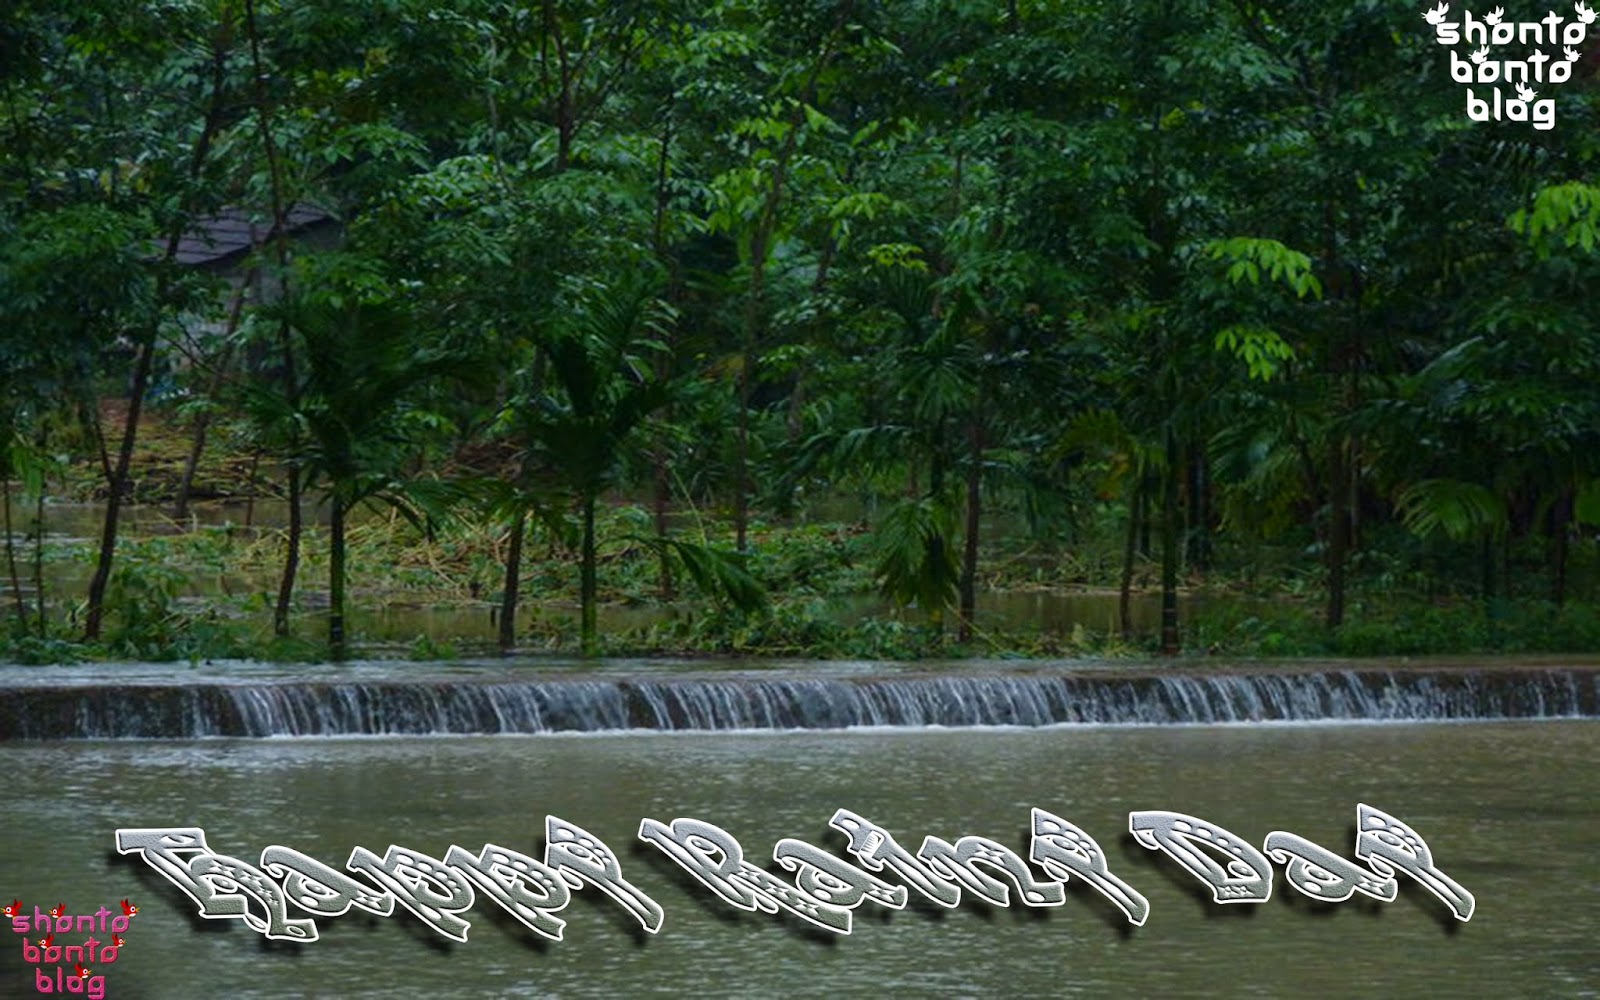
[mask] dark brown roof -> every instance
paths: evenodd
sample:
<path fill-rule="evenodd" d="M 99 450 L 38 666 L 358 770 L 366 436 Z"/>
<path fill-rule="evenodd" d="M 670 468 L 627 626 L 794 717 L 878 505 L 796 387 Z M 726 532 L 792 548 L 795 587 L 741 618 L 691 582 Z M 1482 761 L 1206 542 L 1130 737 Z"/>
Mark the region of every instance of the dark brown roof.
<path fill-rule="evenodd" d="M 228 208 L 211 217 L 199 219 L 180 238 L 175 258 L 177 262 L 188 265 L 203 266 L 231 262 L 265 242 L 272 229 L 272 219 L 243 209 Z M 309 204 L 297 204 L 288 211 L 286 220 L 288 232 L 293 234 L 332 219 L 331 215 Z"/>

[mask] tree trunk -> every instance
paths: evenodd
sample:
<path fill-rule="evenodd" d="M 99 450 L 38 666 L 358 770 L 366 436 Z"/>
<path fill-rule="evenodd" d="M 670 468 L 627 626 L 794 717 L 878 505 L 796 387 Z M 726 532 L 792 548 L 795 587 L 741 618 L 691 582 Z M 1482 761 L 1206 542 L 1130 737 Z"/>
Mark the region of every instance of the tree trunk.
<path fill-rule="evenodd" d="M 512 521 L 510 531 L 509 548 L 505 563 L 498 632 L 498 646 L 502 655 L 507 654 L 514 648 L 520 585 L 520 573 L 527 517 L 526 510 L 519 508 Z"/>
<path fill-rule="evenodd" d="M 243 527 L 247 529 L 253 527 L 253 518 L 258 490 L 257 475 L 261 453 L 261 449 L 258 447 L 252 452 L 250 465 L 246 477 L 249 491 L 247 495 Z"/>
<path fill-rule="evenodd" d="M 958 641 L 964 643 L 971 640 L 975 624 L 976 580 L 981 519 L 981 487 L 984 441 L 981 423 L 974 418 L 970 431 L 971 454 L 966 477 L 966 496 L 965 533 L 960 583 Z"/>
<path fill-rule="evenodd" d="M 854 2 L 847 2 L 841 7 L 832 32 L 811 68 L 808 78 L 800 91 L 803 100 L 795 101 L 783 147 L 773 161 L 770 184 L 751 234 L 750 253 L 751 276 L 744 317 L 744 353 L 739 374 L 739 405 L 735 482 L 736 494 L 734 508 L 736 544 L 739 551 L 745 551 L 749 510 L 749 423 L 748 410 L 754 387 L 764 316 L 765 272 L 773 238 L 778 233 L 778 214 L 787 179 L 787 171 L 796 152 L 807 105 L 813 98 L 817 79 L 830 62 L 853 13 Z"/>
<path fill-rule="evenodd" d="M 138 344 L 133 382 L 123 435 L 109 487 L 96 566 L 88 591 L 84 638 L 88 641 L 99 640 L 102 631 L 103 607 L 115 552 L 122 502 L 129 489 L 129 472 L 137 435 L 137 426 L 153 365 L 157 330 L 153 323 Z"/>
<path fill-rule="evenodd" d="M 1187 547 L 1189 563 L 1198 570 L 1204 571 L 1210 568 L 1212 557 L 1211 516 L 1209 498 L 1210 487 L 1203 435 L 1194 444 L 1195 452 L 1188 463 L 1189 473 L 1189 489 L 1190 515 Z"/>
<path fill-rule="evenodd" d="M 1503 576 L 1503 583 L 1501 592 L 1508 601 L 1514 597 L 1512 566 L 1512 533 L 1509 512 L 1508 510 L 1508 522 L 1501 537 L 1501 565 Z"/>
<path fill-rule="evenodd" d="M 1480 557 L 1481 595 L 1487 612 L 1495 597 L 1495 584 L 1496 578 L 1494 552 L 1492 536 L 1486 532 L 1481 540 Z"/>
<path fill-rule="evenodd" d="M 13 593 L 18 624 L 26 628 L 28 611 L 23 598 L 14 542 L 11 494 L 10 490 L 11 480 L 9 473 L 0 480 L 0 501 L 3 501 L 4 515 L 5 548 L 11 586 Z"/>
<path fill-rule="evenodd" d="M 246 0 L 244 7 L 255 81 L 255 96 L 258 130 L 269 169 L 270 193 L 274 221 L 272 234 L 277 266 L 280 298 L 287 299 L 289 294 L 288 200 L 281 161 L 273 132 L 266 74 L 263 63 L 254 0 Z M 301 506 L 303 479 L 291 456 L 288 486 L 289 522 L 285 561 L 274 618 L 275 634 L 281 637 L 289 634 L 289 611 L 297 574 L 303 525 Z M 293 410 L 298 404 L 298 387 L 291 326 L 286 314 L 279 323 L 279 341 L 285 397 Z M 297 433 L 290 447 L 291 455 L 298 449 Z M 255 461 L 259 460 L 259 451 L 252 464 L 252 481 Z M 334 503 L 336 515 L 342 513 Z"/>
<path fill-rule="evenodd" d="M 289 614 L 297 575 L 303 529 L 303 517 L 301 507 L 300 475 L 298 469 L 291 467 L 288 476 L 286 552 L 274 614 L 274 633 L 279 637 L 287 637 L 289 633 Z"/>
<path fill-rule="evenodd" d="M 210 419 L 209 409 L 202 409 L 195 417 L 192 430 L 191 445 L 180 482 L 173 512 L 174 519 L 181 521 L 188 517 L 188 508 L 198 467 L 206 445 Z M 227 364 L 231 352 L 225 352 L 210 386 L 208 399 L 217 399 L 223 380 L 222 370 Z"/>
<path fill-rule="evenodd" d="M 1490 645 L 1497 648 L 1500 642 L 1499 605 L 1496 595 L 1497 562 L 1493 534 L 1486 531 L 1482 540 L 1480 553 L 1484 611 Z"/>
<path fill-rule="evenodd" d="M 664 444 L 654 455 L 653 499 L 655 528 L 658 539 L 665 540 L 669 533 L 669 519 L 670 481 L 667 457 Z M 675 583 L 671 562 L 663 548 L 660 565 L 658 586 L 659 598 L 663 601 L 672 601 L 675 596 Z"/>
<path fill-rule="evenodd" d="M 750 487 L 749 462 L 749 411 L 754 389 L 755 372 L 762 326 L 765 270 L 768 247 L 769 225 L 775 225 L 776 206 L 783 179 L 783 163 L 780 162 L 764 213 L 751 242 L 751 282 L 744 315 L 744 349 L 739 368 L 737 384 L 738 408 L 736 431 L 736 456 L 734 518 L 737 551 L 747 551 Z"/>
<path fill-rule="evenodd" d="M 93 441 L 102 477 L 109 484 L 113 477 L 113 471 L 106 443 L 98 397 L 91 401 L 83 399 L 77 401 L 79 417 L 88 429 Z"/>
<path fill-rule="evenodd" d="M 944 494 L 945 485 L 945 470 L 942 455 L 936 452 L 930 461 L 929 479 L 930 485 L 928 497 L 937 505 Z M 934 531 L 926 541 L 926 566 L 930 568 L 939 567 L 941 572 L 946 560 L 946 546 L 948 542 L 942 531 Z M 945 595 L 941 594 L 939 602 L 927 609 L 930 621 L 936 632 L 938 643 L 943 644 L 946 612 Z M 942 440 L 944 428 L 941 422 L 937 436 Z"/>
<path fill-rule="evenodd" d="M 331 659 L 338 661 L 346 658 L 345 607 L 346 558 L 345 519 L 345 504 L 336 494 L 331 500 L 329 582 L 330 586 L 329 635 L 329 650 Z"/>
<path fill-rule="evenodd" d="M 741 362 L 737 385 L 738 407 L 736 435 L 734 519 L 736 548 L 740 553 L 747 550 L 748 511 L 749 495 L 748 460 L 750 381 L 749 370 L 754 360 L 754 345 L 747 345 L 747 351 Z"/>
<path fill-rule="evenodd" d="M 179 483 L 173 509 L 173 520 L 181 522 L 189 517 L 189 503 L 198 466 L 206 443 L 209 414 L 203 410 L 195 415 L 192 428 L 190 448 Z"/>
<path fill-rule="evenodd" d="M 185 463 L 174 506 L 173 518 L 180 521 L 188 518 L 188 506 L 195 476 L 205 447 L 210 419 L 210 408 L 203 408 L 196 414 L 192 431 L 191 447 Z M 246 289 L 254 282 L 256 272 L 253 268 L 235 293 L 230 305 L 228 321 L 223 335 L 224 343 L 220 351 L 207 391 L 207 400 L 215 400 L 219 396 L 232 355 L 231 343 L 241 321 Z"/>
<path fill-rule="evenodd" d="M 37 633 L 40 639 L 45 638 L 47 629 L 46 610 L 46 593 L 43 569 L 44 508 L 45 502 L 44 492 L 42 488 L 35 498 L 33 578 L 37 619 Z"/>
<path fill-rule="evenodd" d="M 1163 566 L 1162 575 L 1161 644 L 1160 653 L 1165 656 L 1176 656 L 1181 650 L 1177 601 L 1177 591 L 1180 537 L 1179 524 L 1179 478 L 1183 472 L 1175 435 L 1169 428 L 1166 438 L 1166 467 L 1163 471 L 1164 478 L 1162 528 L 1162 548 Z"/>
<path fill-rule="evenodd" d="M 297 574 L 303 528 L 302 498 L 304 482 L 297 462 L 291 458 L 288 471 L 288 531 L 284 569 L 282 574 L 274 621 L 275 633 L 280 637 L 289 635 L 289 612 Z M 285 394 L 292 408 L 299 403 L 292 335 L 288 320 L 280 322 L 279 336 L 283 367 Z M 291 452 L 298 449 L 298 432 L 291 444 Z"/>
<path fill-rule="evenodd" d="M 582 521 L 581 582 L 581 638 L 582 652 L 585 657 L 595 656 L 598 651 L 596 602 L 597 598 L 596 569 L 595 520 L 596 496 L 592 493 L 586 493 L 582 499 Z"/>
<path fill-rule="evenodd" d="M 555 0 L 545 0 L 542 11 L 545 42 L 553 41 L 557 52 L 559 81 L 553 109 L 557 134 L 557 145 L 555 165 L 556 172 L 564 172 L 569 164 L 574 128 L 573 87 L 573 70 L 569 63 L 565 39 L 557 12 Z"/>
<path fill-rule="evenodd" d="M 1329 630 L 1339 628 L 1344 622 L 1346 601 L 1346 572 L 1351 540 L 1351 523 L 1349 507 L 1350 477 L 1348 442 L 1341 439 L 1335 443 L 1331 451 L 1329 475 L 1329 502 L 1331 522 L 1327 558 L 1328 602 L 1326 607 L 1325 624 Z"/>
<path fill-rule="evenodd" d="M 675 310 L 683 305 L 680 259 L 668 248 L 666 226 L 671 197 L 669 184 L 674 118 L 674 99 L 670 97 L 661 117 L 663 128 L 660 138 L 657 163 L 652 245 L 654 254 L 668 272 L 666 298 Z M 669 509 L 671 497 L 670 436 L 664 433 L 651 453 L 654 526 L 657 538 L 663 542 L 670 536 Z M 668 327 L 666 338 L 666 350 L 656 362 L 656 377 L 663 381 L 670 379 L 679 347 L 677 324 Z M 673 601 L 676 591 L 672 563 L 663 545 L 660 559 L 658 579 L 658 597 L 663 602 Z M 670 426 L 674 411 L 669 404 L 662 415 L 662 423 Z"/>
<path fill-rule="evenodd" d="M 1149 560 L 1153 551 L 1152 544 L 1152 530 L 1153 518 L 1151 514 L 1151 498 L 1147 496 L 1141 506 L 1138 524 L 1138 555 L 1144 559 Z"/>
<path fill-rule="evenodd" d="M 159 338 L 159 319 L 152 319 L 139 337 L 131 394 L 123 436 L 115 468 L 108 483 L 110 492 L 105 512 L 96 568 L 88 590 L 84 639 L 93 641 L 100 637 L 105 596 L 115 552 L 122 501 L 128 489 L 128 473 L 137 436 L 137 427 L 154 360 L 156 345 Z M 218 30 L 218 41 L 211 53 L 210 100 L 188 164 L 187 179 L 192 183 L 198 180 L 225 111 L 227 52 L 220 45 L 230 32 Z M 162 262 L 169 267 L 175 259 L 185 225 L 179 220 L 168 234 Z M 167 282 L 162 271 L 157 277 L 154 300 L 159 310 L 166 299 Z M 188 208 L 188 198 L 183 198 L 183 207 Z"/>
<path fill-rule="evenodd" d="M 944 564 L 947 541 L 943 534 L 936 533 L 927 540 L 926 548 L 928 565 L 939 566 Z M 933 628 L 938 643 L 942 645 L 944 638 L 946 604 L 941 602 L 927 609 L 930 624 Z"/>
<path fill-rule="evenodd" d="M 1121 636 L 1125 640 L 1131 640 L 1133 633 L 1131 606 L 1131 592 L 1139 531 L 1139 527 L 1143 520 L 1146 503 L 1147 490 L 1143 472 L 1134 478 L 1133 492 L 1129 499 L 1128 519 L 1119 592 L 1119 623 Z"/>
<path fill-rule="evenodd" d="M 1567 584 L 1569 522 L 1572 515 L 1573 497 L 1570 488 L 1556 501 L 1551 510 L 1552 560 L 1553 564 L 1552 601 L 1558 607 L 1563 606 L 1566 598 Z"/>

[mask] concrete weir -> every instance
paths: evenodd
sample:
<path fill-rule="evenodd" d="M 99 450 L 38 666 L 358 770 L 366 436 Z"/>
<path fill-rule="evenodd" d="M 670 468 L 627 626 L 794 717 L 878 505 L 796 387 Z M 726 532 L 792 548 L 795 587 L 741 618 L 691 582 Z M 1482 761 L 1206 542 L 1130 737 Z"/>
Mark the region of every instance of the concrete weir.
<path fill-rule="evenodd" d="M 488 670 L 417 678 L 415 664 L 338 680 L 318 678 L 314 667 L 300 675 L 232 678 L 214 674 L 193 679 L 116 682 L 102 678 L 53 683 L 44 675 L 19 684 L 0 679 L 0 739 L 20 740 L 511 734 L 625 731 L 825 730 L 858 727 L 1136 725 L 1348 721 L 1437 721 L 1600 717 L 1600 667 L 1377 667 L 1199 670 L 1127 667 L 1082 671 L 1066 667 L 1018 670 L 853 671 L 841 676 L 809 675 L 803 670 L 574 677 L 553 673 L 524 677 Z"/>

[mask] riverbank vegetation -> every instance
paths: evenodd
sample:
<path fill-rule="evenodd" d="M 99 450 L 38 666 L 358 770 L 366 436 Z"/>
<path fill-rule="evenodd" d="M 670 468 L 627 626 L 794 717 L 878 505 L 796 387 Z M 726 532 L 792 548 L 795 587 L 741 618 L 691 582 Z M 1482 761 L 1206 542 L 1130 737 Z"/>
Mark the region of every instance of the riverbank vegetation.
<path fill-rule="evenodd" d="M 0 473 L 4 496 L 5 657 L 35 661 L 80 657 L 438 655 L 494 650 L 911 658 L 954 655 L 1369 655 L 1600 650 L 1600 339 L 1590 306 L 1600 285 L 1600 39 L 1564 48 L 1570 79 L 1538 87 L 1555 121 L 1474 121 L 1432 24 L 1396 5 L 1230 4 L 808 0 L 343 2 L 284 0 L 22 0 L 0 32 Z M 1101 601 L 1008 615 L 1005 605 L 1031 593 Z M 92 531 L 57 529 L 70 500 L 98 503 Z M 197 502 L 237 500 L 202 524 Z M 440 627 L 393 625 L 446 610 Z"/>
<path fill-rule="evenodd" d="M 1146 657 L 1156 650 L 1160 564 L 1145 558 L 1136 564 L 1132 629 L 1121 632 L 1118 611 L 1115 505 L 1107 503 L 1083 545 L 1005 534 L 988 552 L 974 638 L 958 643 L 953 630 L 935 628 L 920 609 L 898 607 L 879 592 L 874 535 L 861 521 L 751 525 L 749 571 L 769 595 L 766 606 L 747 613 L 688 582 L 671 602 L 659 598 L 659 553 L 633 539 L 649 529 L 650 513 L 635 505 L 606 506 L 599 517 L 601 536 L 622 540 L 602 549 L 596 570 L 600 628 L 595 652 L 623 656 L 742 656 L 883 659 L 982 657 Z M 271 630 L 272 591 L 285 554 L 281 507 L 261 502 L 277 526 L 245 526 L 240 520 L 179 524 L 161 507 L 122 541 L 102 640 L 84 644 L 73 619 L 72 592 L 92 569 L 93 549 L 85 540 L 47 539 L 44 554 L 46 588 L 61 586 L 66 614 L 39 632 L 36 621 L 13 621 L 6 656 L 26 662 L 84 659 L 325 658 L 328 592 L 311 585 L 298 594 L 294 635 L 278 638 Z M 1245 657 L 1591 652 L 1600 647 L 1600 618 L 1589 601 L 1554 603 L 1524 593 L 1486 606 L 1472 591 L 1445 592 L 1439 583 L 1369 559 L 1353 581 L 1352 620 L 1327 630 L 1319 606 L 1320 574 L 1292 552 L 1278 551 L 1275 568 L 1259 570 L 1253 580 L 1237 569 L 1184 579 L 1184 632 L 1190 654 Z M 451 521 L 428 537 L 404 519 L 387 513 L 359 519 L 348 534 L 353 630 L 362 655 L 431 658 L 491 654 L 496 648 L 501 600 L 494 589 L 503 571 L 507 540 L 496 525 Z M 580 583 L 569 538 L 535 527 L 525 542 L 522 581 L 528 601 L 519 614 L 515 648 L 524 653 L 569 653 L 581 650 Z M 326 527 L 308 528 L 303 568 L 310 580 L 326 579 Z M 726 517 L 682 528 L 686 534 L 727 532 Z M 245 504 L 202 510 L 208 518 L 246 515 Z"/>

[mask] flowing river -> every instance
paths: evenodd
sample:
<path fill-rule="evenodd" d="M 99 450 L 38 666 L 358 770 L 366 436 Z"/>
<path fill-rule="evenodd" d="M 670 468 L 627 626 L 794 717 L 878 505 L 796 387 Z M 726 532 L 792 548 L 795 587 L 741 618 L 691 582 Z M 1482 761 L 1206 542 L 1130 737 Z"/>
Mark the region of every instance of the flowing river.
<path fill-rule="evenodd" d="M 682 681 L 665 665 L 624 664 L 582 677 L 512 680 L 504 667 L 404 668 L 388 665 L 218 670 L 103 666 L 44 671 L 0 668 L 0 789 L 0 901 L 85 914 L 127 898 L 139 906 L 115 962 L 93 965 L 107 996 L 136 998 L 725 995 L 1596 996 L 1600 985 L 1600 735 L 1593 670 L 1531 668 L 1405 672 L 1349 667 L 1216 671 L 1151 679 L 1111 668 L 1063 677 L 1044 667 L 1006 674 L 993 665 L 960 685 L 944 675 L 880 665 L 788 665 L 775 673 L 706 671 Z M 291 847 L 340 870 L 357 846 L 382 856 L 392 844 L 437 858 L 490 843 L 542 859 L 547 815 L 581 827 L 615 851 L 624 879 L 660 906 L 665 918 L 654 935 L 594 886 L 573 890 L 561 941 L 538 937 L 480 896 L 465 943 L 451 942 L 406 911 L 318 918 L 315 943 L 272 942 L 235 919 L 201 920 L 195 903 L 137 857 L 114 851 L 119 828 L 200 827 L 214 852 L 254 863 L 269 844 Z M 1136 928 L 1106 899 L 1073 878 L 1059 907 L 999 907 L 965 896 L 955 909 L 915 902 L 900 911 L 862 904 L 848 937 L 820 930 L 794 916 L 737 910 L 638 835 L 641 820 L 702 819 L 738 838 L 747 860 L 766 868 L 777 840 L 796 837 L 848 860 L 846 837 L 828 822 L 842 808 L 877 822 L 914 853 L 925 837 L 985 836 L 1028 858 L 1032 806 L 1066 819 L 1100 841 L 1111 871 L 1149 900 L 1148 921 Z M 1267 903 L 1219 906 L 1193 875 L 1128 834 L 1130 811 L 1171 810 L 1206 820 L 1259 848 L 1270 831 L 1289 831 L 1352 859 L 1357 803 L 1371 804 L 1410 824 L 1426 841 L 1437 868 L 1473 894 L 1477 908 L 1467 923 L 1404 874 L 1394 902 L 1317 903 L 1289 888 L 1280 865 Z M 40 970 L 10 927 L 0 953 L 0 997 L 40 995 Z M 17 727 L 73 693 L 102 707 L 35 724 L 55 735 L 25 740 Z M 116 714 L 145 707 L 145 723 L 187 738 L 108 739 Z M 578 703 L 631 727 L 548 723 L 584 719 Z M 319 716 L 310 705 L 357 697 L 367 701 Z M 1083 705 L 1078 720 L 1045 718 L 1066 702 Z M 566 709 L 552 715 L 550 688 L 566 681 Z M 195 725 L 257 733 L 191 738 Z M 802 729 L 785 712 L 830 712 Z M 213 690 L 186 703 L 173 689 Z"/>

